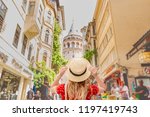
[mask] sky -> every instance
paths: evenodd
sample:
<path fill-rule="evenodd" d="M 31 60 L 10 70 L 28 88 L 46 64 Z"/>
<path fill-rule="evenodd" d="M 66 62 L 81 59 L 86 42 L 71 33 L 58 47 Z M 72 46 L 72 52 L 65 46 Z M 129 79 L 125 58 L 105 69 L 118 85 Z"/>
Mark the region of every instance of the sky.
<path fill-rule="evenodd" d="M 64 6 L 65 14 L 66 32 L 65 30 L 63 35 L 65 36 L 67 35 L 69 30 L 70 30 L 71 25 L 74 19 L 74 24 L 76 28 L 76 30 L 80 31 L 81 28 L 88 25 L 88 22 L 92 21 L 94 12 L 96 5 L 96 1 L 98 0 L 60 0 L 60 5 L 63 5 Z"/>

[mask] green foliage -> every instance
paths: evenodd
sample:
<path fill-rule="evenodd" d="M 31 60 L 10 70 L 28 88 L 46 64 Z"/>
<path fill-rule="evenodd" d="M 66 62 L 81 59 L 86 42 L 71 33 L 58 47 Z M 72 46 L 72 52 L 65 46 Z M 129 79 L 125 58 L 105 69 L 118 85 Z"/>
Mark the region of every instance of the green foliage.
<path fill-rule="evenodd" d="M 84 54 L 84 58 L 88 60 L 89 62 L 93 59 L 92 58 L 96 52 L 95 50 L 86 50 Z"/>
<path fill-rule="evenodd" d="M 62 56 L 60 50 L 61 50 L 60 39 L 59 38 L 61 33 L 61 29 L 58 23 L 55 21 L 54 30 L 53 38 L 54 36 L 53 42 L 53 46 L 52 61 L 52 67 L 57 74 L 61 66 L 65 65 L 67 62 Z"/>
<path fill-rule="evenodd" d="M 34 73 L 34 77 L 33 81 L 35 86 L 37 87 L 35 88 L 40 88 L 44 82 L 45 78 L 47 78 L 46 81 L 47 79 L 50 84 L 54 81 L 55 76 L 55 72 L 52 70 L 47 68 L 45 62 L 43 61 L 39 63 L 36 63 L 36 66 L 38 67 L 34 68 L 30 66 L 30 68 L 33 72 Z"/>

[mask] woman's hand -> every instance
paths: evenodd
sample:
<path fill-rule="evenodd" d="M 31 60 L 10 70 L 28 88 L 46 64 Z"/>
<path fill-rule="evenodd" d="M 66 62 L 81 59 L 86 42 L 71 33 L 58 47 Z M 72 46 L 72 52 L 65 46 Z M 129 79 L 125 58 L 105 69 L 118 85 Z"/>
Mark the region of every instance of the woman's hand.
<path fill-rule="evenodd" d="M 59 75 L 58 73 L 55 79 L 51 86 L 51 87 L 55 87 L 55 86 L 59 85 L 59 81 L 64 74 L 68 68 L 66 67 L 62 67 L 59 72 Z"/>
<path fill-rule="evenodd" d="M 62 76 L 63 76 L 67 69 L 68 69 L 65 65 L 65 67 L 62 67 L 59 72 L 59 75 Z"/>
<path fill-rule="evenodd" d="M 95 77 L 98 76 L 98 68 L 94 67 L 91 66 L 89 69 L 91 71 L 91 75 Z"/>

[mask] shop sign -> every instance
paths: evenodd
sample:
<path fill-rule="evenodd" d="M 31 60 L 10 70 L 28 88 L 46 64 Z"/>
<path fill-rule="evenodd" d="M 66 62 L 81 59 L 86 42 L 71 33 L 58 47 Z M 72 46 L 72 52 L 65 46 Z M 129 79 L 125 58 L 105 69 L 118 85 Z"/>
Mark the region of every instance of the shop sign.
<path fill-rule="evenodd" d="M 112 66 L 107 69 L 106 68 L 105 74 L 107 74 L 112 71 L 113 71 L 114 68 L 115 70 L 115 65 L 112 65 Z"/>
<path fill-rule="evenodd" d="M 21 65 L 18 63 L 17 62 L 14 58 L 12 61 L 12 65 L 17 69 L 21 70 L 22 69 L 22 65 Z"/>
<path fill-rule="evenodd" d="M 150 75 L 150 67 L 145 67 L 144 70 L 145 73 Z"/>
<path fill-rule="evenodd" d="M 0 61 L 3 61 L 1 62 L 6 63 L 8 59 L 8 56 L 1 52 L 0 53 Z"/>
<path fill-rule="evenodd" d="M 142 63 L 150 63 L 150 52 L 143 52 L 139 54 L 139 61 Z"/>

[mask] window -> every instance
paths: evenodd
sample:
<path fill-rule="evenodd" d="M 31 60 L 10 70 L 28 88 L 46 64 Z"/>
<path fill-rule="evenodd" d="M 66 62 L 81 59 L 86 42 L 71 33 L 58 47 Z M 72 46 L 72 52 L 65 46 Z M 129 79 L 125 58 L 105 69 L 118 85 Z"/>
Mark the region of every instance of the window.
<path fill-rule="evenodd" d="M 26 48 L 27 44 L 27 37 L 24 35 L 23 43 L 21 52 L 24 56 Z"/>
<path fill-rule="evenodd" d="M 70 48 L 70 43 L 67 43 L 68 48 Z"/>
<path fill-rule="evenodd" d="M 48 10 L 48 14 L 47 18 L 49 23 L 51 24 L 52 16 L 51 12 L 49 11 Z"/>
<path fill-rule="evenodd" d="M 14 39 L 13 43 L 14 47 L 16 47 L 17 49 L 18 44 L 21 31 L 21 29 L 19 25 L 17 25 L 14 37 Z"/>
<path fill-rule="evenodd" d="M 79 43 L 77 41 L 76 46 L 78 49 L 79 47 Z"/>
<path fill-rule="evenodd" d="M 28 14 L 31 15 L 35 14 L 34 13 L 35 5 L 35 1 L 31 1 L 29 4 Z"/>
<path fill-rule="evenodd" d="M 112 31 L 112 27 L 110 27 L 107 33 L 108 39 L 109 40 L 110 40 L 113 34 Z"/>
<path fill-rule="evenodd" d="M 48 43 L 50 34 L 48 30 L 46 30 L 45 35 L 45 42 Z"/>
<path fill-rule="evenodd" d="M 75 48 L 75 42 L 72 42 L 72 48 Z"/>
<path fill-rule="evenodd" d="M 27 2 L 27 0 L 23 0 L 22 2 L 22 6 L 24 10 L 26 10 Z"/>
<path fill-rule="evenodd" d="M 108 39 L 106 34 L 103 41 L 103 45 L 105 49 L 108 43 Z"/>
<path fill-rule="evenodd" d="M 37 49 L 36 60 L 37 63 L 38 61 L 39 53 L 40 49 L 38 47 Z"/>
<path fill-rule="evenodd" d="M 33 45 L 30 45 L 28 55 L 28 60 L 30 61 L 31 60 L 31 56 L 33 47 Z"/>
<path fill-rule="evenodd" d="M 44 52 L 43 57 L 43 62 L 44 60 L 46 64 L 47 61 L 47 54 L 48 53 Z"/>
<path fill-rule="evenodd" d="M 41 24 L 42 11 L 42 8 L 40 4 L 39 15 L 38 19 Z"/>
<path fill-rule="evenodd" d="M 7 11 L 7 7 L 5 5 L 2 1 L 3 0 L 0 0 L 0 33 L 3 25 L 3 24 L 5 16 Z"/>

